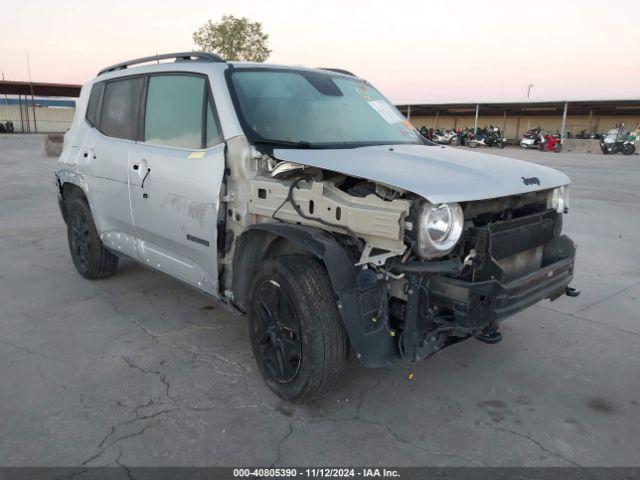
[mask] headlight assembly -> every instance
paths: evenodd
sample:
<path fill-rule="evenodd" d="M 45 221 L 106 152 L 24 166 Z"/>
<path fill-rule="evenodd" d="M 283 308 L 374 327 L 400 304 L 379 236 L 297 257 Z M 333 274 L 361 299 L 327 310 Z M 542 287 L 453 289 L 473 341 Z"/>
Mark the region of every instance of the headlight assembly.
<path fill-rule="evenodd" d="M 568 211 L 569 205 L 569 189 L 568 185 L 560 187 L 554 189 L 549 192 L 547 200 L 547 208 L 553 209 L 558 213 L 564 213 Z"/>
<path fill-rule="evenodd" d="M 419 226 L 417 248 L 417 253 L 424 258 L 433 258 L 440 257 L 447 254 L 454 248 L 462 233 L 464 222 L 464 217 L 462 209 L 458 203 L 440 204 L 435 205 L 425 201 L 421 208 L 419 219 Z"/>

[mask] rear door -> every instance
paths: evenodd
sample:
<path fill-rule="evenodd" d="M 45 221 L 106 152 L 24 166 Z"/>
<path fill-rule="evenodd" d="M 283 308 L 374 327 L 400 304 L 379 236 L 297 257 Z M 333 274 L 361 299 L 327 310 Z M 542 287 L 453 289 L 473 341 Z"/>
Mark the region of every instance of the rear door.
<path fill-rule="evenodd" d="M 128 174 L 129 193 L 141 260 L 150 265 L 214 295 L 218 295 L 217 235 L 216 231 L 221 187 L 225 166 L 225 148 L 213 99 L 206 76 L 188 73 L 164 73 L 147 76 L 142 110 L 142 136 L 129 157 Z"/>
<path fill-rule="evenodd" d="M 115 79 L 94 84 L 90 96 L 86 120 L 91 126 L 79 148 L 76 167 L 77 171 L 85 176 L 87 184 L 87 195 L 95 222 L 103 242 L 113 249 L 137 258 L 137 250 L 128 194 L 128 176 L 127 165 L 137 137 L 141 96 L 145 77 L 135 76 Z"/>

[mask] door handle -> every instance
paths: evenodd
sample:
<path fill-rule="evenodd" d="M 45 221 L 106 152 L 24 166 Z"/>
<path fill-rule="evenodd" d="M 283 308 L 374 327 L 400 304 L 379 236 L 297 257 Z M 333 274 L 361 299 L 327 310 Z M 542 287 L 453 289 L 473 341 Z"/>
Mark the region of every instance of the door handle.
<path fill-rule="evenodd" d="M 137 164 L 133 164 L 132 167 L 133 170 L 137 171 L 139 169 L 139 165 Z"/>
<path fill-rule="evenodd" d="M 147 177 L 151 171 L 151 168 L 147 168 L 147 170 L 142 180 L 141 184 L 141 188 L 144 189 L 144 184 Z"/>

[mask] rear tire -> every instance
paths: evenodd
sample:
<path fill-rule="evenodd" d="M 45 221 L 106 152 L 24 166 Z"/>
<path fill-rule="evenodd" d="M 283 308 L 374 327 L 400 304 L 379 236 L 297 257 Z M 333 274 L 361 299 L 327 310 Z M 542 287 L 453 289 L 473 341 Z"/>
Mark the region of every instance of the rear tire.
<path fill-rule="evenodd" d="M 105 248 L 100 239 L 87 201 L 82 196 L 72 195 L 67 204 L 67 224 L 69 248 L 72 260 L 77 271 L 84 277 L 88 279 L 97 279 L 109 277 L 117 270 L 118 257 Z"/>
<path fill-rule="evenodd" d="M 345 366 L 348 349 L 348 338 L 337 307 L 336 295 L 324 268 L 316 258 L 300 255 L 290 255 L 262 262 L 250 285 L 248 312 L 249 334 L 254 355 L 261 373 L 268 386 L 279 396 L 287 400 L 304 402 L 323 397 L 338 385 Z"/>
<path fill-rule="evenodd" d="M 627 144 L 629 145 L 625 145 L 623 152 L 624 155 L 631 155 L 635 153 L 635 145 L 631 144 Z"/>

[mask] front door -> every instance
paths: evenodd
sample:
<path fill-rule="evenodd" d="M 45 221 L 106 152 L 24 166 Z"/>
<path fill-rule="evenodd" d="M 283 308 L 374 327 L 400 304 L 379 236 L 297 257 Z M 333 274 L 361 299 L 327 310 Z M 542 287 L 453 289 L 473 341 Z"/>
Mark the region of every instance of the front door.
<path fill-rule="evenodd" d="M 190 74 L 154 74 L 148 77 L 143 115 L 143 139 L 134 146 L 128 162 L 128 180 L 132 214 L 139 246 L 139 255 L 143 262 L 214 295 L 218 296 L 217 223 L 221 188 L 225 165 L 225 148 L 208 82 L 205 76 Z"/>

